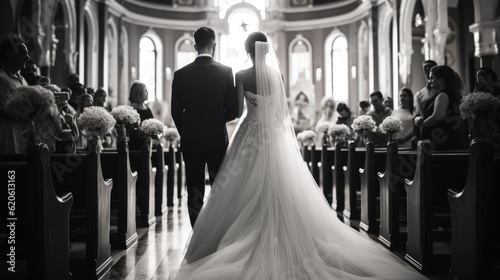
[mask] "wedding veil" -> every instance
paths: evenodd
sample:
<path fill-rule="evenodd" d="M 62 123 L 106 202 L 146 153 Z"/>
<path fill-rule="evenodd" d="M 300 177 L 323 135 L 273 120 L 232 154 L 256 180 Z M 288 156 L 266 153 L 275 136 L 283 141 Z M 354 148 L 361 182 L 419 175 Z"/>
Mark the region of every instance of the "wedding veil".
<path fill-rule="evenodd" d="M 288 107 L 286 94 L 282 76 L 279 67 L 278 61 L 275 53 L 270 43 L 257 41 L 255 43 L 255 59 L 254 63 L 256 71 L 256 79 L 257 93 L 262 96 L 266 97 L 266 102 L 261 102 L 258 106 L 260 107 L 258 111 L 260 114 L 259 118 L 262 134 L 265 138 L 260 140 L 260 144 L 265 146 L 264 149 L 272 149 L 272 145 L 276 143 L 275 139 L 270 139 L 279 136 L 286 136 L 286 141 L 293 141 L 298 151 L 300 150 L 296 140 L 291 117 Z"/>

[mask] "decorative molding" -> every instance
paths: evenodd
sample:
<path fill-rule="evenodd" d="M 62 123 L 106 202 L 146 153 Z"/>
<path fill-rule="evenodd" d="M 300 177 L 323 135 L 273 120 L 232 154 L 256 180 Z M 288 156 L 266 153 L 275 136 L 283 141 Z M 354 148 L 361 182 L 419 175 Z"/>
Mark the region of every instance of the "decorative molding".
<path fill-rule="evenodd" d="M 180 5 L 176 7 L 172 6 L 168 6 L 163 4 L 156 3 L 144 1 L 130 0 L 123 0 L 123 2 L 132 5 L 139 6 L 145 8 L 163 11 L 168 12 L 177 12 L 181 13 L 183 12 L 187 13 L 210 12 L 219 12 L 218 8 L 211 5 L 207 5 L 207 7 L 199 8 L 195 6 L 189 6 L 191 7 L 184 6 L 180 6 Z M 113 0 L 106 0 L 106 3 L 111 2 L 116 2 Z M 184 0 L 175 0 L 178 1 L 186 1 Z"/>
<path fill-rule="evenodd" d="M 296 31 L 316 29 L 323 28 L 330 28 L 333 26 L 345 25 L 349 24 L 354 23 L 361 20 L 370 15 L 371 6 L 368 2 L 364 2 L 352 11 L 344 14 L 332 17 L 317 19 L 304 20 L 289 22 L 281 21 L 281 28 L 285 31 Z"/>
<path fill-rule="evenodd" d="M 292 7 L 302 7 L 306 6 L 311 7 L 312 5 L 312 4 L 311 0 L 291 0 L 290 3 Z"/>
<path fill-rule="evenodd" d="M 194 0 L 174 0 L 174 7 L 181 6 L 186 6 L 190 7 L 194 6 L 195 2 Z"/>
<path fill-rule="evenodd" d="M 358 2 L 362 2 L 359 0 L 345 0 L 341 1 L 338 1 L 330 4 L 326 4 L 318 6 L 304 6 L 289 8 L 278 8 L 273 11 L 276 11 L 282 13 L 294 13 L 315 12 L 324 11 L 341 8 Z M 311 2 L 311 0 L 296 0 L 297 3 L 298 2 Z M 367 1 L 362 1 L 364 5 Z M 295 1 L 295 0 L 292 0 L 292 2 Z M 293 3 L 290 4 L 293 5 Z"/>
<path fill-rule="evenodd" d="M 210 20 L 176 20 L 160 18 L 151 17 L 146 15 L 139 14 L 131 11 L 125 8 L 121 5 L 115 1 L 106 0 L 106 4 L 108 8 L 109 13 L 117 17 L 121 17 L 123 21 L 131 23 L 137 25 L 141 25 L 151 27 L 172 29 L 173 30 L 193 30 L 199 27 L 199 26 L 210 25 Z M 173 9 L 177 12 L 183 12 L 179 9 Z M 140 2 L 132 2 L 136 4 Z M 192 8 L 188 9 L 192 12 Z"/>

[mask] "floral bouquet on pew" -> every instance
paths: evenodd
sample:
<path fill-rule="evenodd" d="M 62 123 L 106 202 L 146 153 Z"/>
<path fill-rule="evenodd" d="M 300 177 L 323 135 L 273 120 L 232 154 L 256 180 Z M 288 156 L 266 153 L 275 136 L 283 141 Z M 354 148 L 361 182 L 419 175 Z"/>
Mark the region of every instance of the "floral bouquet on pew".
<path fill-rule="evenodd" d="M 365 142 L 366 144 L 369 139 L 369 134 L 372 132 L 376 131 L 376 124 L 374 120 L 368 115 L 361 115 L 354 119 L 352 125 L 350 126 L 354 129 L 353 130 L 358 136 L 363 137 L 364 144 Z"/>
<path fill-rule="evenodd" d="M 468 121 L 469 133 L 470 140 L 477 138 L 490 139 L 493 143 L 494 149 L 500 149 L 500 99 L 494 96 L 490 93 L 480 92 L 475 93 L 469 93 L 463 97 L 460 106 L 460 110 L 461 118 Z"/>
<path fill-rule="evenodd" d="M 403 130 L 403 125 L 402 121 L 398 118 L 393 116 L 390 116 L 385 118 L 382 122 L 379 127 L 380 130 L 387 135 L 389 141 L 395 141 L 396 135 L 398 133 Z"/>
<path fill-rule="evenodd" d="M 306 130 L 297 134 L 297 139 L 300 145 L 301 144 L 303 146 L 309 146 L 314 144 L 317 136 L 317 134 L 315 131 L 311 130 Z"/>
<path fill-rule="evenodd" d="M 97 106 L 92 106 L 84 109 L 83 113 L 78 117 L 77 121 L 78 127 L 82 130 L 89 136 L 98 136 L 102 137 L 110 132 L 113 127 L 115 126 L 116 122 L 114 118 L 111 115 L 105 108 Z"/>
<path fill-rule="evenodd" d="M 179 134 L 177 129 L 172 127 L 170 128 L 164 125 L 163 136 L 167 142 L 167 146 L 168 145 L 176 146 L 178 143 L 180 139 L 180 134 Z"/>
<path fill-rule="evenodd" d="M 110 132 L 116 123 L 115 119 L 113 117 L 105 108 L 97 106 L 92 106 L 84 109 L 83 113 L 79 116 L 77 120 L 77 124 L 80 130 L 88 137 L 91 142 L 95 142 L 96 145 L 99 150 L 102 149 L 101 139 L 104 139 L 104 136 Z"/>
<path fill-rule="evenodd" d="M 157 139 L 155 140 L 161 139 L 164 128 L 164 124 L 160 121 L 156 119 L 152 118 L 142 121 L 142 122 L 139 128 L 139 132 L 144 136 L 148 138 Z"/>
<path fill-rule="evenodd" d="M 345 145 L 346 141 L 350 138 L 351 134 L 351 130 L 350 129 L 347 125 L 343 124 L 333 124 L 333 123 L 329 126 L 328 131 L 328 133 L 330 136 L 333 142 L 337 142 L 338 141 L 341 145 Z"/>
<path fill-rule="evenodd" d="M 315 128 L 316 132 L 321 135 L 323 135 L 322 141 L 323 145 L 329 146 L 330 145 L 330 141 L 328 131 L 330 126 L 333 125 L 333 122 L 327 121 L 321 121 L 323 122 L 318 122 Z"/>
<path fill-rule="evenodd" d="M 121 105 L 116 107 L 111 111 L 111 115 L 112 115 L 116 122 L 115 127 L 120 138 L 124 139 L 128 134 L 130 130 L 134 130 L 138 128 L 140 123 L 140 116 L 136 110 L 132 107 L 128 105 Z"/>

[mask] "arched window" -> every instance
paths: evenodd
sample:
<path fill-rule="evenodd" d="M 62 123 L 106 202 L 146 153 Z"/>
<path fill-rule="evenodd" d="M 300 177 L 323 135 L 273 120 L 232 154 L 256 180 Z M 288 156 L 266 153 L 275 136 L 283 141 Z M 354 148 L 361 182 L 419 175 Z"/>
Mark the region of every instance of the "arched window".
<path fill-rule="evenodd" d="M 232 8 L 230 12 L 227 16 L 227 21 L 229 33 L 226 35 L 221 35 L 221 45 L 220 50 L 221 58 L 221 62 L 233 68 L 233 73 L 235 73 L 251 66 L 251 62 L 244 48 L 244 43 L 248 35 L 253 32 L 259 30 L 260 20 L 259 16 L 256 10 L 253 6 L 244 3 Z"/>
<path fill-rule="evenodd" d="M 140 43 L 140 49 L 139 64 L 140 62 L 139 71 L 139 80 L 145 84 L 149 93 L 148 101 L 154 101 L 155 98 L 162 99 L 157 97 L 157 79 L 158 77 L 156 69 L 157 69 L 157 50 L 154 41 L 149 37 L 146 36 L 141 38 Z"/>
<path fill-rule="evenodd" d="M 213 2 L 217 3 L 218 2 L 219 11 L 219 15 L 220 19 L 224 19 L 226 16 L 226 14 L 231 7 L 242 2 L 253 5 L 258 11 L 259 9 L 262 19 L 265 19 L 266 0 L 216 0 Z"/>
<path fill-rule="evenodd" d="M 334 41 L 332 47 L 332 58 L 331 62 L 332 66 L 333 96 L 334 99 L 340 101 L 346 101 L 348 98 L 348 74 L 349 72 L 347 60 L 348 59 L 347 46 L 347 41 L 345 37 L 338 36 Z"/>
<path fill-rule="evenodd" d="M 349 95 L 349 73 L 350 73 L 348 65 L 348 46 L 346 37 L 338 30 L 334 30 L 327 38 L 325 42 L 325 96 L 331 96 L 337 101 L 347 102 Z"/>
<path fill-rule="evenodd" d="M 312 82 L 312 60 L 311 45 L 309 41 L 301 35 L 297 35 L 297 37 L 291 42 L 289 51 L 290 53 L 290 76 L 289 78 L 290 82 L 290 86 L 294 86 L 298 81 L 305 81 Z"/>
<path fill-rule="evenodd" d="M 176 44 L 176 62 L 175 69 L 177 70 L 192 62 L 193 62 L 196 57 L 196 53 L 194 49 L 194 42 L 192 38 L 188 35 L 186 34 L 178 40 Z"/>

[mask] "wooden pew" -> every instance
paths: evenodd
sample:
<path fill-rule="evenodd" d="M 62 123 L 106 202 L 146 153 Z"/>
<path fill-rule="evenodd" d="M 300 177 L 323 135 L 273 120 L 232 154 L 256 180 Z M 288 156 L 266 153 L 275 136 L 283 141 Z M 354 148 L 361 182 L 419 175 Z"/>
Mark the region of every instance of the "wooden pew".
<path fill-rule="evenodd" d="M 318 163 L 320 163 L 320 156 L 321 150 L 317 150 L 315 145 L 313 143 L 312 145 L 308 147 L 310 154 L 310 158 L 309 167 L 313 177 L 318 185 L 320 184 L 319 177 L 320 179 L 319 172 L 319 167 Z"/>
<path fill-rule="evenodd" d="M 132 170 L 136 170 L 138 172 L 137 187 L 137 199 L 140 215 L 136 225 L 139 227 L 148 227 L 156 223 L 155 210 L 155 181 L 156 169 L 152 165 L 152 143 L 151 138 L 141 144 L 141 150 L 130 151 L 130 161 Z"/>
<path fill-rule="evenodd" d="M 357 206 L 357 191 L 360 190 L 360 179 L 359 170 L 363 165 L 365 158 L 365 148 L 356 148 L 356 141 L 349 141 L 348 146 L 348 152 L 347 165 L 343 166 L 344 176 L 344 209 L 343 213 L 344 219 L 344 223 L 349 224 L 354 220 L 359 220 L 360 216 L 360 210 Z"/>
<path fill-rule="evenodd" d="M 367 233 L 371 233 L 376 232 L 377 227 L 376 202 L 377 192 L 379 185 L 376 174 L 375 161 L 375 151 L 373 142 L 367 142 L 365 149 L 365 156 L 364 167 L 359 169 L 360 179 L 361 201 L 360 230 Z"/>
<path fill-rule="evenodd" d="M 165 165 L 164 152 L 163 144 L 159 141 L 155 141 L 154 148 L 152 155 L 153 167 L 156 168 L 155 183 L 155 189 L 154 193 L 155 199 L 155 216 L 161 216 L 168 212 L 167 201 L 167 181 L 168 167 L 169 166 Z"/>
<path fill-rule="evenodd" d="M 398 249 L 400 241 L 399 218 L 399 211 L 398 160 L 398 144 L 394 142 L 390 142 L 387 146 L 387 158 L 385 172 L 379 172 L 378 177 L 380 188 L 380 216 L 379 241 L 390 250 Z"/>
<path fill-rule="evenodd" d="M 413 180 L 405 179 L 405 185 L 407 196 L 407 227 L 408 231 L 405 258 L 410 264 L 423 273 L 428 273 L 432 271 L 433 257 L 433 242 L 438 240 L 441 241 L 449 242 L 448 232 L 440 232 L 433 230 L 439 222 L 438 215 L 445 221 L 443 227 L 449 227 L 449 208 L 446 201 L 446 193 L 448 188 L 452 186 L 463 185 L 469 158 L 469 152 L 465 150 L 461 151 L 432 151 L 431 144 L 428 140 L 418 142 L 416 168 Z"/>
<path fill-rule="evenodd" d="M 364 167 L 359 169 L 360 177 L 361 203 L 360 230 L 369 233 L 376 233 L 379 229 L 377 210 L 381 204 L 376 202 L 380 194 L 380 186 L 378 178 L 378 173 L 384 171 L 387 158 L 387 149 L 381 148 L 375 149 L 373 142 L 369 141 L 364 149 L 365 155 Z M 364 148 L 358 148 L 360 152 Z"/>
<path fill-rule="evenodd" d="M 176 157 L 175 155 L 176 151 L 172 145 L 171 143 L 166 150 L 164 152 L 164 159 L 166 163 L 168 169 L 167 170 L 167 206 L 170 207 L 174 206 L 174 199 L 175 179 L 176 161 Z"/>
<path fill-rule="evenodd" d="M 54 154 L 50 157 L 55 189 L 59 191 L 71 191 L 75 199 L 75 205 L 84 209 L 85 215 L 86 235 L 85 233 L 86 249 L 85 259 L 86 261 L 86 273 L 85 277 L 88 279 L 98 279 L 104 275 L 112 265 L 111 248 L 109 240 L 110 232 L 110 206 L 111 190 L 113 186 L 113 180 L 104 180 L 102 173 L 100 150 L 96 148 L 96 142 L 89 141 L 86 154 Z"/>
<path fill-rule="evenodd" d="M 311 156 L 310 147 L 308 146 L 301 145 L 301 148 L 303 156 L 304 161 L 310 170 Z"/>
<path fill-rule="evenodd" d="M 334 150 L 335 150 L 334 155 L 334 165 L 332 168 L 333 187 L 332 200 L 332 208 L 337 211 L 344 211 L 344 176 L 343 167 L 347 161 L 347 149 L 341 149 L 341 145 L 336 144 Z"/>
<path fill-rule="evenodd" d="M 8 278 L 21 279 L 40 279 L 44 280 L 59 279 L 72 279 L 69 269 L 69 213 L 74 200 L 71 193 L 56 194 L 54 188 L 50 171 L 50 164 L 49 151 L 45 145 L 29 145 L 27 156 L 13 156 L 1 155 L 0 169 L 6 178 L 5 190 L 7 194 L 5 207 L 13 214 L 6 217 L 6 224 L 0 231 L 5 234 L 5 239 L 1 238 L 0 247 L 5 254 L 1 257 L 3 274 Z M 9 242 L 7 236 L 12 236 L 15 243 Z M 14 271 L 8 271 L 11 266 Z M 11 250 L 11 245 L 15 250 Z"/>
<path fill-rule="evenodd" d="M 498 258 L 494 262 L 494 257 L 498 254 L 499 218 L 500 208 L 496 200 L 499 196 L 498 172 L 500 168 L 500 155 L 494 155 L 492 145 L 489 140 L 474 140 L 470 147 L 470 158 L 467 178 L 462 191 L 452 189 L 448 190 L 448 198 L 451 209 L 451 219 L 452 235 L 451 240 L 452 251 L 450 275 L 450 279 L 493 279 L 499 275 L 500 271 Z M 496 272 L 493 271 L 496 266 Z"/>
<path fill-rule="evenodd" d="M 332 167 L 334 160 L 334 149 L 330 148 L 325 145 L 323 145 L 321 153 L 321 184 L 323 189 L 323 193 L 329 205 L 333 204 L 332 203 L 332 196 L 333 182 Z"/>
<path fill-rule="evenodd" d="M 113 178 L 114 185 L 111 196 L 116 200 L 117 214 L 117 233 L 111 240 L 112 248 L 122 249 L 126 249 L 135 244 L 138 238 L 136 227 L 136 186 L 138 173 L 131 171 L 128 145 L 128 141 L 118 140 L 116 150 L 112 149 L 104 149 L 101 155 L 101 160 L 103 168 L 103 175 L 107 178 Z"/>

